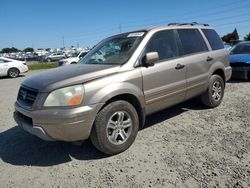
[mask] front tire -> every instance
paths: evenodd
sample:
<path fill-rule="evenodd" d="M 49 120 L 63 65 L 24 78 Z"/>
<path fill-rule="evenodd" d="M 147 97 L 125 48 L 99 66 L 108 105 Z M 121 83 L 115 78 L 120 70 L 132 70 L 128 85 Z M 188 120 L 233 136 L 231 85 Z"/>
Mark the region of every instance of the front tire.
<path fill-rule="evenodd" d="M 206 106 L 213 108 L 219 106 L 222 101 L 224 95 L 224 91 L 225 85 L 223 80 L 221 76 L 217 75 L 212 75 L 210 79 L 208 88 L 205 93 L 202 94 L 201 99 L 202 103 Z"/>
<path fill-rule="evenodd" d="M 20 72 L 17 68 L 10 68 L 8 71 L 8 76 L 11 78 L 15 78 L 19 76 Z"/>
<path fill-rule="evenodd" d="M 102 109 L 98 114 L 95 120 L 90 137 L 93 144 L 96 148 L 105 153 L 110 155 L 117 154 L 124 151 L 130 147 L 136 138 L 139 126 L 139 120 L 138 115 L 134 107 L 129 103 L 125 101 L 119 100 L 121 101 L 116 101 L 109 104 Z"/>

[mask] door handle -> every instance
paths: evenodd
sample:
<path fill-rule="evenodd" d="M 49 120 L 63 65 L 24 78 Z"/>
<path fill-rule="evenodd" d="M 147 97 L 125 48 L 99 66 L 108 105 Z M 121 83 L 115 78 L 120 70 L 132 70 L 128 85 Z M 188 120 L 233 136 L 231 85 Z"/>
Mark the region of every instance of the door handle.
<path fill-rule="evenodd" d="M 185 66 L 186 65 L 178 64 L 177 64 L 175 68 L 176 70 L 183 69 Z"/>
<path fill-rule="evenodd" d="M 207 58 L 207 62 L 212 61 L 214 59 L 212 57 L 208 56 Z"/>

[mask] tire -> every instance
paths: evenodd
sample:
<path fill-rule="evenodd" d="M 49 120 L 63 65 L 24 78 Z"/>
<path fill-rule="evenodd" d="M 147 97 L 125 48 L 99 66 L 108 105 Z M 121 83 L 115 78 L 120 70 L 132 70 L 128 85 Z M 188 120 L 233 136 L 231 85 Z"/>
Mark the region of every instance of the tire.
<path fill-rule="evenodd" d="M 49 57 L 47 60 L 47 62 L 51 62 L 52 61 Z"/>
<path fill-rule="evenodd" d="M 210 79 L 208 88 L 205 93 L 202 94 L 201 99 L 202 103 L 206 106 L 213 108 L 219 106 L 222 101 L 224 94 L 225 83 L 224 82 L 221 76 L 217 75 L 212 75 Z"/>
<path fill-rule="evenodd" d="M 76 62 L 72 62 L 69 64 L 78 64 Z"/>
<path fill-rule="evenodd" d="M 10 68 L 8 71 L 8 76 L 11 78 L 15 78 L 19 76 L 20 72 L 17 68 Z"/>
<path fill-rule="evenodd" d="M 137 135 L 139 126 L 139 120 L 138 115 L 134 107 L 129 103 L 125 101 L 119 100 L 121 101 L 116 101 L 111 103 L 106 106 L 98 113 L 93 126 L 91 133 L 90 138 L 94 146 L 99 150 L 106 154 L 111 155 L 117 154 L 124 151 L 130 147 L 134 141 Z"/>

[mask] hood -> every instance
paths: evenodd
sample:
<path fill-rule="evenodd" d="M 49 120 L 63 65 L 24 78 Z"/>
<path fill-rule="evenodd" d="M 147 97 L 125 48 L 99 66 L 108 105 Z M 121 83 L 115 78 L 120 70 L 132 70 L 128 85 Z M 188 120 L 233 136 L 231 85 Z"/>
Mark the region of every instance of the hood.
<path fill-rule="evenodd" d="M 233 54 L 235 55 L 230 55 L 230 63 L 249 63 L 250 65 L 250 54 Z"/>
<path fill-rule="evenodd" d="M 30 77 L 27 79 L 23 81 L 22 85 L 39 90 L 39 92 L 49 92 L 58 88 L 59 88 L 82 83 L 105 76 L 113 74 L 119 71 L 120 66 L 108 65 L 87 65 L 79 64 L 81 65 L 77 65 L 60 67 L 52 69 L 42 72 Z"/>

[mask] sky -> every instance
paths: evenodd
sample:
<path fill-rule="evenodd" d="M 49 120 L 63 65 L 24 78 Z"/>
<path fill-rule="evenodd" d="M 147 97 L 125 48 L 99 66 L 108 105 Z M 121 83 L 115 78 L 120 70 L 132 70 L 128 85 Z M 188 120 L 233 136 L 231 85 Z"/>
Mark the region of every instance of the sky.
<path fill-rule="evenodd" d="M 94 45 L 104 38 L 118 33 L 155 26 L 167 25 L 169 23 L 176 22 L 180 23 L 187 22 L 191 22 L 208 23 L 222 36 L 233 31 L 236 27 L 241 39 L 250 32 L 250 0 L 194 0 L 190 1 L 184 0 L 153 0 L 126 0 L 122 1 L 114 0 L 90 0 L 75 0 L 0 0 L 0 49 L 7 47 L 15 47 L 19 49 L 23 49 L 27 47 L 38 48 L 57 48 L 74 46 L 84 47 Z"/>

